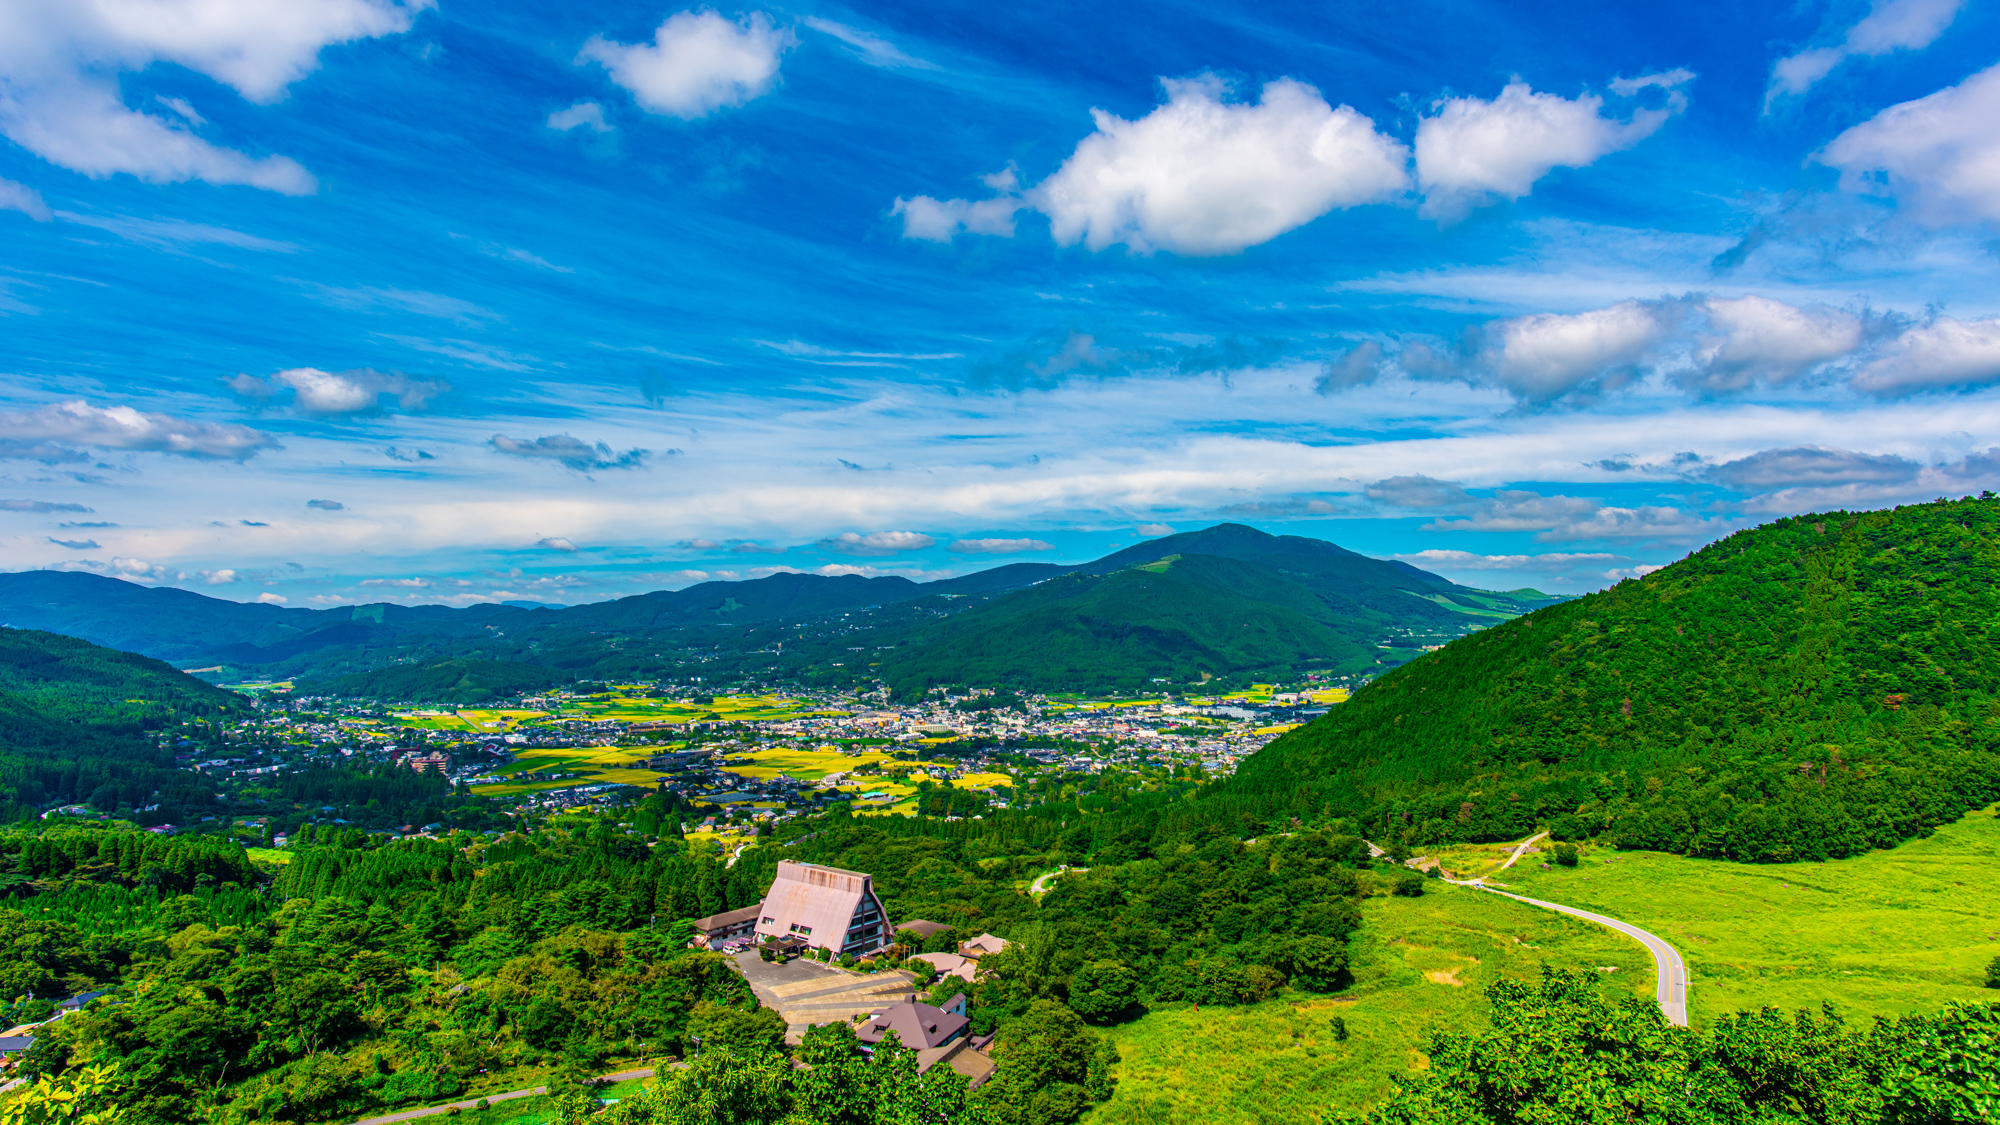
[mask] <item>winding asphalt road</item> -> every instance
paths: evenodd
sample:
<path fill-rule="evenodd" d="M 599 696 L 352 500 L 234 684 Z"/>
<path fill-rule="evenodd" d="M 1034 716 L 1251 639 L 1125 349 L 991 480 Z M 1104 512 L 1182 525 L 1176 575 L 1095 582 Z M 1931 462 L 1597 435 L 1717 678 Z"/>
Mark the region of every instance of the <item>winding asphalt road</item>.
<path fill-rule="evenodd" d="M 1046 873 L 1032 882 L 1028 892 L 1032 896 L 1044 894 L 1051 888 L 1051 881 L 1062 874 L 1073 871 L 1082 872 L 1089 870 L 1088 868 L 1061 866 L 1056 870 Z"/>
<path fill-rule="evenodd" d="M 1656 982 L 1656 1000 L 1665 1019 L 1672 1025 L 1688 1027 L 1687 997 L 1688 977 L 1685 961 L 1673 946 L 1656 935 L 1623 921 L 1577 908 L 1518 895 L 1485 885 L 1486 875 L 1469 880 L 1446 880 L 1459 885 L 1471 887 L 1535 906 L 1569 915 L 1607 927 L 1634 939 L 1647 949 L 1653 959 Z M 1514 865 L 1535 842 L 1548 834 L 1538 833 L 1519 843 L 1498 870 L 1504 870 Z"/>
<path fill-rule="evenodd" d="M 405 1111 L 361 1120 L 353 1125 L 387 1125 L 445 1113 L 455 1108 L 462 1111 L 475 1108 L 481 1101 L 492 1103 L 545 1094 L 547 1090 L 546 1085 L 532 1088 L 488 1095 L 483 1097 Z M 598 1081 L 609 1083 L 652 1077 L 655 1072 L 653 1068 L 641 1068 L 599 1076 Z"/>

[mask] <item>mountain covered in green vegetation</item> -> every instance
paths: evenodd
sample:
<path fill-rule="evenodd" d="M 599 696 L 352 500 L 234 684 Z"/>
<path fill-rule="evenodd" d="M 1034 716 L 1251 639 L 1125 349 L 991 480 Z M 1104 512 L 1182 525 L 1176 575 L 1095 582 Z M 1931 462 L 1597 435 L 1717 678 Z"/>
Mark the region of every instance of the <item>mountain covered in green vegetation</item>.
<path fill-rule="evenodd" d="M 1892 845 L 2000 797 L 2000 500 L 1970 499 L 1862 513 L 1837 512 L 1783 520 L 1726 538 L 1663 570 L 1468 636 L 1380 678 L 1327 715 L 1267 746 L 1206 797 L 1206 815 L 1301 815 L 1350 819 L 1378 843 L 1513 839 L 1550 823 L 1559 837 L 1604 837 L 1622 846 L 1749 860 L 1824 859 Z"/>
<path fill-rule="evenodd" d="M 322 680 L 301 680 L 294 687 L 302 695 L 326 695 L 384 700 L 423 700 L 459 704 L 481 703 L 493 698 L 544 690 L 557 679 L 547 668 L 513 662 L 472 659 L 455 659 L 416 665 L 399 665 Z"/>
<path fill-rule="evenodd" d="M 1370 672 L 1490 621 L 1503 620 L 1553 600 L 1528 591 L 1508 596 L 1473 590 L 1404 564 L 1369 558 L 1319 540 L 1272 535 L 1241 525 L 1227 524 L 1151 540 L 1047 581 L 909 630 L 876 671 L 899 695 L 914 696 L 937 684 L 1003 684 L 1040 691 L 1137 689 L 1158 681 L 1181 685 L 1233 674 L 1284 678 L 1308 669 L 1346 675 Z"/>
<path fill-rule="evenodd" d="M 1372 559 L 1321 541 L 1227 524 L 1147 541 L 1081 567 L 1019 562 L 939 581 L 784 573 L 750 581 L 715 582 L 573 607 L 367 605 L 316 610 L 238 603 L 84 574 L 47 571 L 0 575 L 0 621 L 64 633 L 174 661 L 217 678 L 305 679 L 317 690 L 374 698 L 467 703 L 544 685 L 518 668 L 500 677 L 498 665 L 533 666 L 554 680 L 671 679 L 683 665 L 711 680 L 738 678 L 845 686 L 882 677 L 906 692 L 945 684 L 1000 685 L 1056 690 L 1264 678 L 1306 668 L 1357 674 L 1394 665 L 1432 644 L 1551 601 L 1532 591 L 1497 594 L 1463 587 L 1403 563 Z"/>
<path fill-rule="evenodd" d="M 0 629 L 0 815 L 8 819 L 53 800 L 90 803 L 104 809 L 145 804 L 159 788 L 186 788 L 191 776 L 175 770 L 172 749 L 160 746 L 156 732 L 187 719 L 216 719 L 243 713 L 251 706 L 242 697 L 199 680 L 153 658 L 103 648 L 76 638 L 30 630 Z"/>

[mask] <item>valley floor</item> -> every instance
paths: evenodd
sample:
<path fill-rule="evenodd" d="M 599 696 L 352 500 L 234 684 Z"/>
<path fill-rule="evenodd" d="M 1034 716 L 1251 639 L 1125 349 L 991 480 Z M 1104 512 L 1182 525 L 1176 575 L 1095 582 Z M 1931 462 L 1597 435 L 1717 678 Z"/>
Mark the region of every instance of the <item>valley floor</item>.
<path fill-rule="evenodd" d="M 1547 852 L 1532 854 L 1501 877 L 1511 890 L 1627 920 L 1675 943 L 1689 964 L 1691 1020 L 1700 1028 L 1735 1010 L 1768 1005 L 1790 1010 L 1831 1001 L 1849 1021 L 1937 1010 L 1949 1001 L 1994 1002 L 2000 996 L 1980 985 L 2000 946 L 2000 818 L 1989 808 L 1896 849 L 1822 864 L 1749 865 L 1588 847 L 1578 868 L 1541 867 Z M 1393 1076 L 1424 1065 L 1421 1047 L 1429 1029 L 1474 1030 L 1485 1027 L 1484 987 L 1502 977 L 1532 978 L 1542 965 L 1599 970 L 1619 993 L 1651 998 L 1651 960 L 1636 943 L 1596 926 L 1466 888 L 1428 881 L 1423 898 L 1374 897 L 1363 902 L 1364 926 L 1354 941 L 1356 983 L 1337 997 L 1294 997 L 1236 1009 L 1167 1005 L 1108 1032 L 1122 1053 L 1117 1095 L 1086 1120 L 1094 1125 L 1287 1125 L 1328 1111 L 1359 1109 L 1388 1092 Z M 1446 852 L 1445 866 L 1470 876 L 1495 866 L 1504 849 L 1483 845 Z M 1340 1043 L 1331 1032 L 1335 1015 L 1345 1020 L 1351 1037 Z"/>

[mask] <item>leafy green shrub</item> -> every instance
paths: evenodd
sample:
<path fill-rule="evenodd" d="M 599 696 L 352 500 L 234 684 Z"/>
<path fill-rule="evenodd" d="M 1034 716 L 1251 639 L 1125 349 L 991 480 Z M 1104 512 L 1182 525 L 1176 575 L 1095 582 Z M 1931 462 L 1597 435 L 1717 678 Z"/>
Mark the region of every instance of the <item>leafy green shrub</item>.
<path fill-rule="evenodd" d="M 1560 866 L 1574 868 L 1578 863 L 1578 849 L 1571 843 L 1560 843 L 1554 849 L 1553 854 L 1554 862 Z"/>
<path fill-rule="evenodd" d="M 1996 957 L 1986 968 L 1985 987 L 1992 989 L 2000 989 L 2000 957 Z"/>
<path fill-rule="evenodd" d="M 1408 897 L 1419 897 L 1425 893 L 1425 879 L 1414 871 L 1405 870 L 1396 877 L 1391 886 L 1393 894 Z"/>

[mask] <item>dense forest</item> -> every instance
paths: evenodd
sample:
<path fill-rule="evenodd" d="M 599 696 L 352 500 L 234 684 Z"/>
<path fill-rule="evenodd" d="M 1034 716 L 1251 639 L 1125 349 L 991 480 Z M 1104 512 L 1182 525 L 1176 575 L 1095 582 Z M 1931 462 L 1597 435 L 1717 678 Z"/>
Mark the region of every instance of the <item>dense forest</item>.
<path fill-rule="evenodd" d="M 1378 679 L 1325 717 L 1272 743 L 1208 797 L 1202 815 L 1257 819 L 1293 815 L 1338 819 L 1384 843 L 1511 839 L 1550 824 L 1559 838 L 1601 837 L 1622 846 L 1755 861 L 1830 858 L 1893 845 L 2000 797 L 2000 501 L 1987 497 L 1868 513 L 1832 513 L 1783 520 L 1726 538 L 1667 568 L 1465 638 Z"/>
<path fill-rule="evenodd" d="M 181 733 L 182 723 L 208 724 L 244 715 L 252 708 L 248 700 L 182 673 L 157 660 L 50 633 L 0 627 L 0 823 L 37 812 L 51 802 L 87 802 L 102 809 L 131 808 L 162 801 L 180 806 L 213 804 L 213 795 L 192 775 L 175 770 L 173 749 L 162 745 L 162 731 Z"/>
<path fill-rule="evenodd" d="M 463 705 L 480 703 L 491 699 L 541 691 L 554 685 L 558 678 L 551 670 L 517 662 L 474 659 L 454 659 L 428 663 L 399 665 L 319 680 L 300 680 L 294 685 L 297 694 L 385 700 L 420 700 Z"/>

